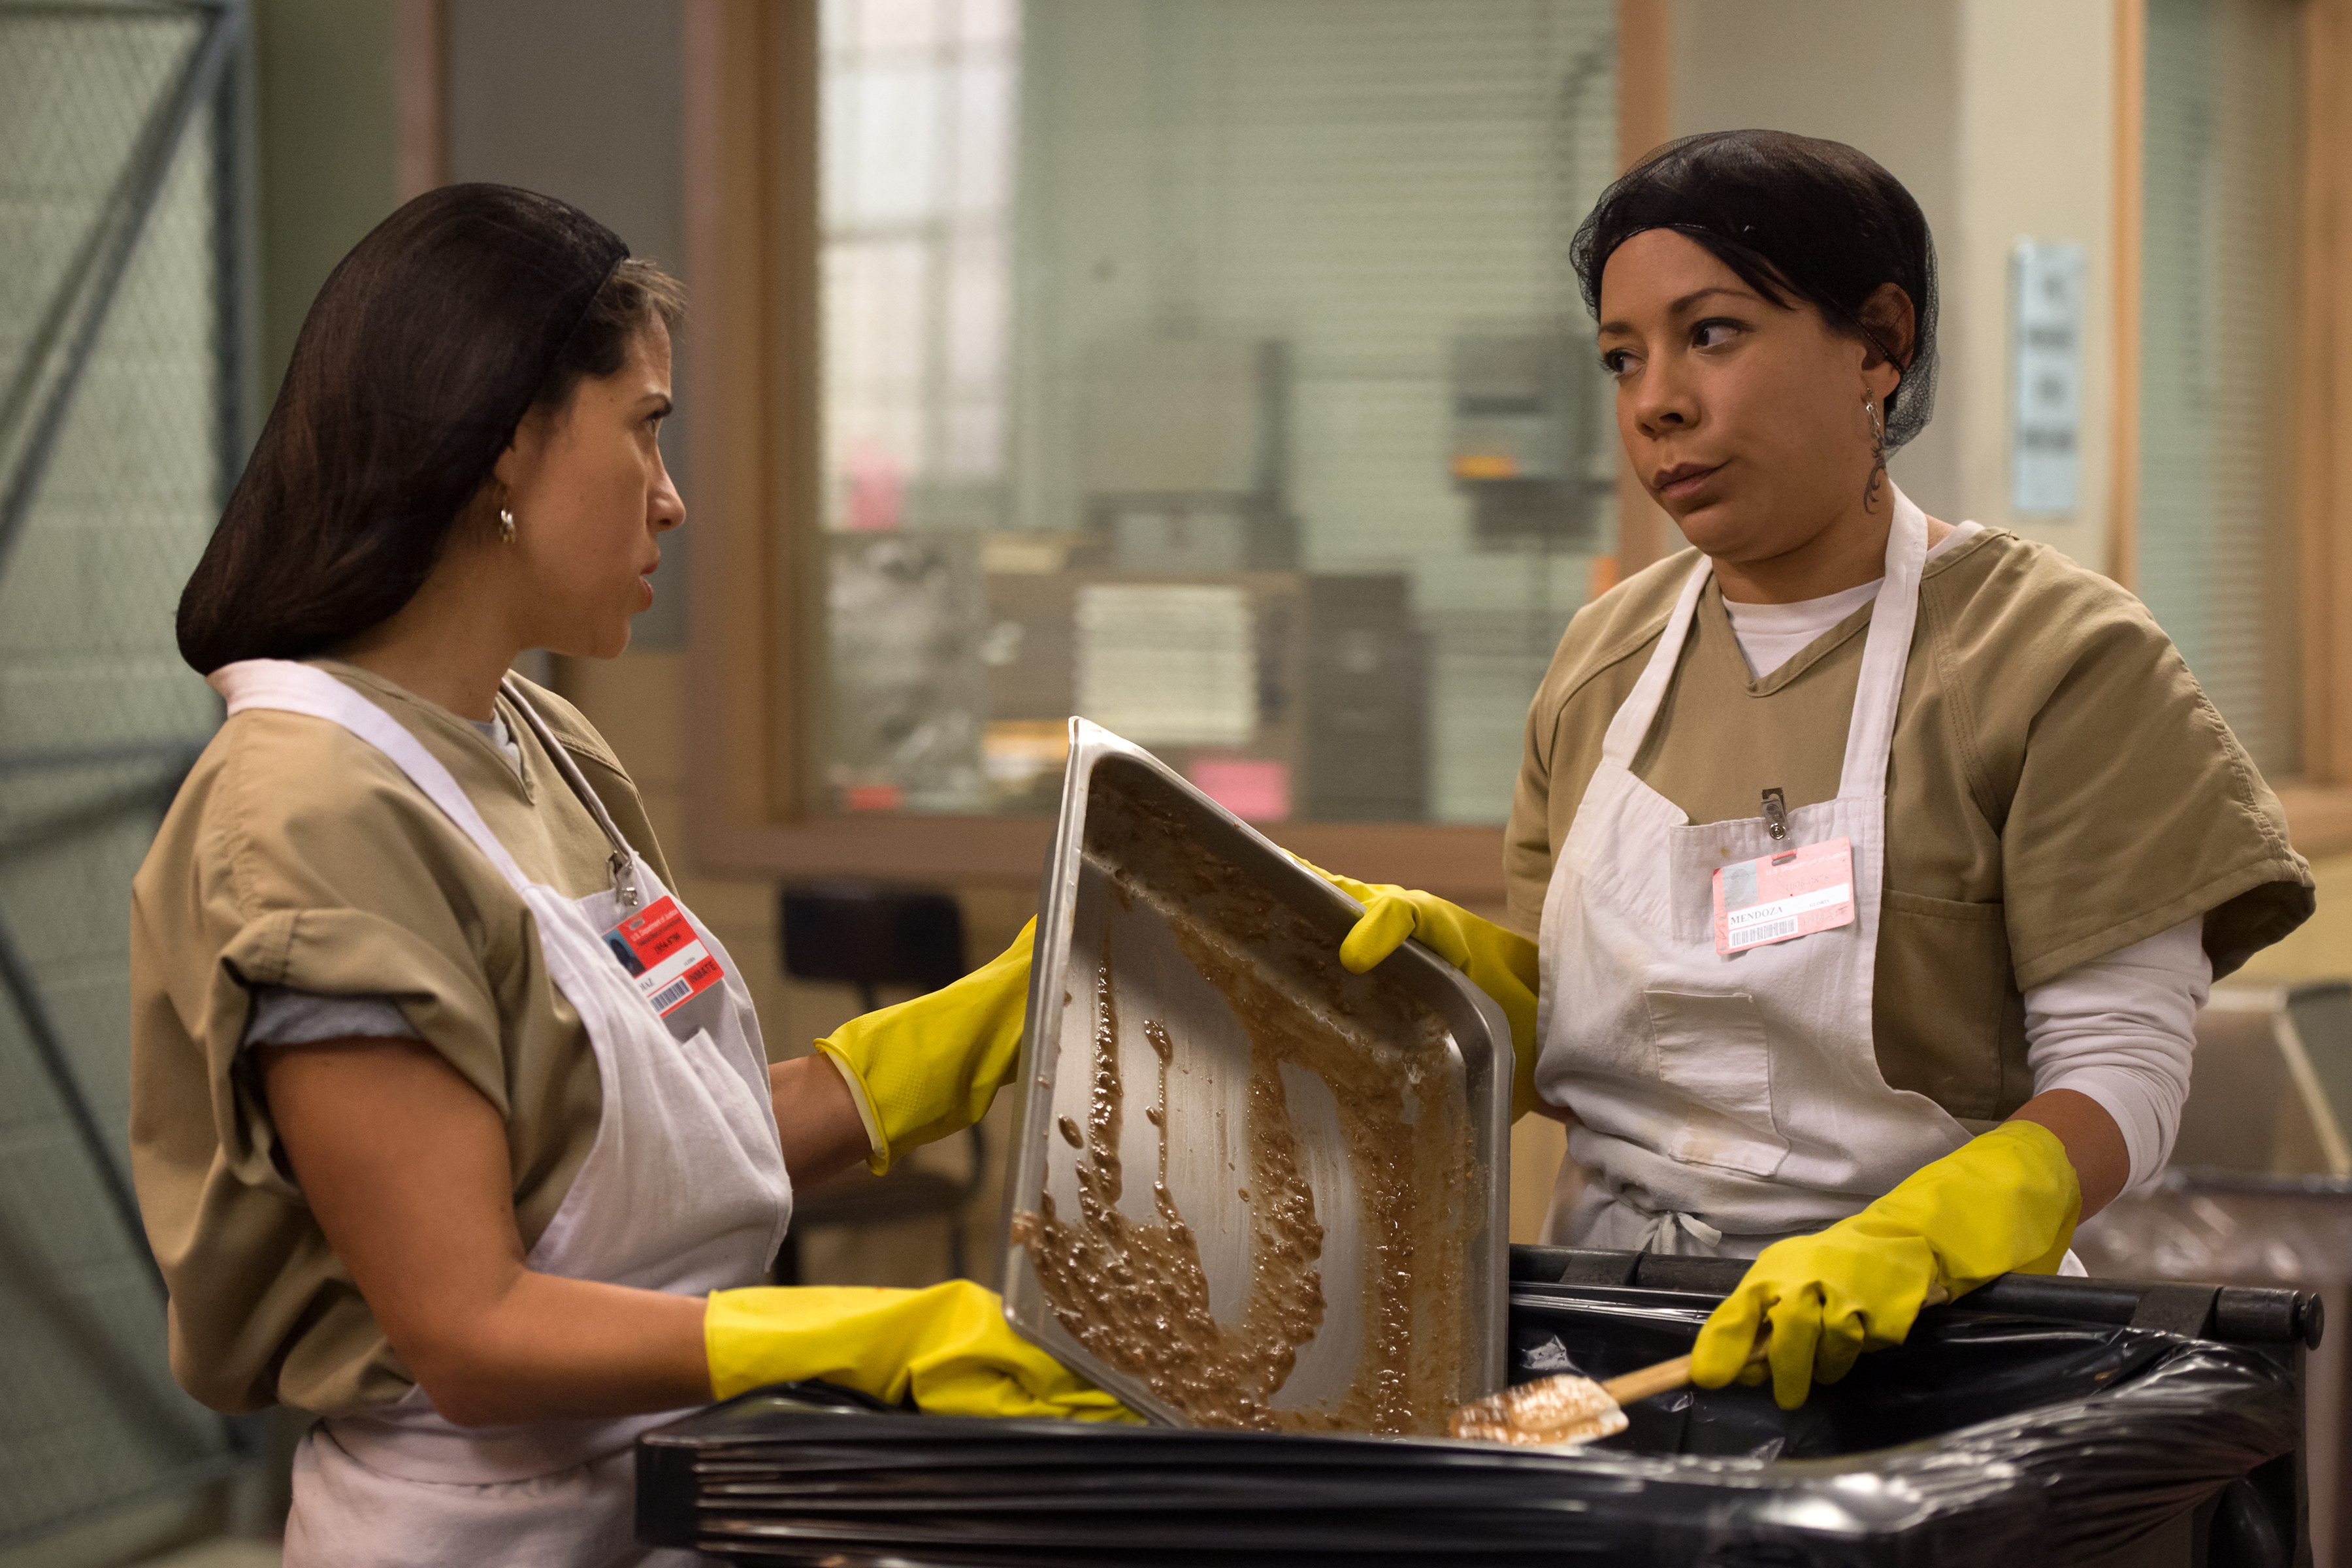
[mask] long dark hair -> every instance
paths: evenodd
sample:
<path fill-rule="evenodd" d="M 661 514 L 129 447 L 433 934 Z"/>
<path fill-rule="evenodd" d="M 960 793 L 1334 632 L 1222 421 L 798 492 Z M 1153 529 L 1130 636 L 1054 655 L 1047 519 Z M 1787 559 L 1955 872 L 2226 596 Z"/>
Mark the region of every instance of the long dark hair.
<path fill-rule="evenodd" d="M 1780 306 L 1790 293 L 1816 306 L 1833 328 L 1870 342 L 1901 374 L 1897 389 L 1884 400 L 1885 449 L 1897 448 L 1927 425 L 1932 411 L 1936 370 L 1937 281 L 1933 240 L 1923 213 L 1907 190 L 1879 163 L 1847 144 L 1773 131 L 1746 130 L 1694 134 L 1657 149 L 1607 189 L 1577 232 L 1570 249 L 1586 304 L 1597 318 L 1602 270 L 1614 249 L 1636 234 L 1655 228 L 1674 228 L 1706 247 L 1766 299 Z M 1887 281 L 1902 289 L 1913 305 L 1916 328 L 1908 348 L 1884 342 L 1860 314 L 1865 302 Z"/>
<path fill-rule="evenodd" d="M 408 202 L 361 241 L 330 276 L 302 325 L 283 385 L 258 442 L 179 605 L 176 631 L 183 658 L 202 674 L 247 658 L 303 658 L 375 626 L 406 605 L 431 573 L 455 524 L 534 405 L 565 405 L 582 377 L 613 374 L 625 360 L 631 338 L 657 314 L 675 326 L 683 299 L 673 281 L 629 254 L 614 233 L 566 203 L 509 186 L 469 184 L 444 187 Z"/>

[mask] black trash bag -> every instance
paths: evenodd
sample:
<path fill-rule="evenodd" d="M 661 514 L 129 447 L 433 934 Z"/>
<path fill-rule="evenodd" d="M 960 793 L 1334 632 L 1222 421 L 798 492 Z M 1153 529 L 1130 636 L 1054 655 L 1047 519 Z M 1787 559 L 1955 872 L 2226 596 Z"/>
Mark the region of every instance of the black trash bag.
<path fill-rule="evenodd" d="M 1847 1379 L 1785 1415 L 1761 1389 L 1685 1391 L 1636 1405 L 1627 1433 L 1567 1456 L 1436 1440 L 1331 1437 L 933 1417 L 878 1410 L 862 1397 L 811 1387 L 755 1391 L 640 1438 L 637 1531 L 647 1543 L 691 1547 L 737 1562 L 994 1568 L 1007 1564 L 1258 1565 L 1307 1568 L 1415 1563 L 1760 1565 L 2071 1565 L 2127 1542 L 2294 1447 L 2300 1406 L 2290 1372 L 2263 1352 L 2126 1327 L 1943 1310 L 1924 1315 L 1906 1345 L 1864 1357 Z M 1573 1369 L 1604 1377 L 1685 1352 L 1713 1299 L 1634 1289 L 1522 1285 L 1513 1290 L 1513 1380 Z M 2255 1563 L 2280 1524 L 2258 1498 L 2231 1515 Z"/>
<path fill-rule="evenodd" d="M 1783 1413 L 1766 1386 L 1682 1390 L 1631 1405 L 1628 1430 L 1593 1447 L 1635 1453 L 1799 1459 L 1830 1458 L 1937 1437 L 1969 1426 L 2063 1400 L 2088 1397 L 2143 1370 L 2168 1347 L 2166 1335 L 2118 1334 L 2113 1326 L 1947 1310 L 1924 1312 L 1904 1344 L 1864 1355 L 1841 1383 L 1816 1386 L 1801 1409 Z M 1565 1372 L 1604 1380 L 1685 1353 L 1717 1301 L 1713 1298 L 1653 1290 L 1580 1287 L 1557 1302 L 1544 1300 L 1544 1288 L 1522 1286 L 1515 1300 L 1509 1377 L 1514 1384 Z"/>

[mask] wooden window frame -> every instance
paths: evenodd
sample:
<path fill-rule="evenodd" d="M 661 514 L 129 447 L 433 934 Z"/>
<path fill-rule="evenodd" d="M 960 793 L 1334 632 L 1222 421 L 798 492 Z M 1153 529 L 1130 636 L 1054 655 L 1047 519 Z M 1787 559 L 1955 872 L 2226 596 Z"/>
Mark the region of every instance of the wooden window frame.
<path fill-rule="evenodd" d="M 2280 787 L 2298 847 L 2314 855 L 2352 851 L 2352 0 L 2306 0 L 2306 119 L 2302 295 L 2306 326 L 2298 366 L 2297 502 L 2303 589 L 2305 775 Z"/>
<path fill-rule="evenodd" d="M 862 874 L 972 884 L 1034 884 L 1046 859 L 1055 823 L 1047 817 L 834 812 L 811 795 L 807 753 L 821 699 L 810 674 L 822 668 L 819 401 L 818 7 L 812 0 L 688 0 L 684 10 L 686 272 L 693 304 L 685 380 L 696 423 L 688 468 L 695 531 L 688 567 L 688 845 L 695 861 L 714 870 L 771 875 Z M 1489 906 L 1504 900 L 1501 826 L 1300 822 L 1273 827 L 1286 846 L 1323 864 Z M 1620 0 L 1620 153 L 1630 157 L 1666 137 L 1667 0 Z M 1636 567 L 1657 556 L 1662 531 L 1647 499 L 1627 475 L 1619 492 L 1631 500 L 1621 559 Z"/>
<path fill-rule="evenodd" d="M 2305 33 L 2305 167 L 2297 363 L 2292 369 L 2295 412 L 2295 508 L 2300 571 L 2304 770 L 2294 777 L 2271 781 L 2286 811 L 2292 841 L 2308 858 L 2352 852 L 2352 0 L 2303 0 Z M 2116 66 L 2115 192 L 2116 342 L 2110 571 L 2127 588 L 2137 584 L 2142 193 L 2145 104 L 2146 0 L 2116 0 Z"/>
<path fill-rule="evenodd" d="M 404 203 L 448 183 L 447 84 L 449 25 L 446 0 L 394 0 L 393 14 L 395 133 L 395 184 L 399 200 Z"/>

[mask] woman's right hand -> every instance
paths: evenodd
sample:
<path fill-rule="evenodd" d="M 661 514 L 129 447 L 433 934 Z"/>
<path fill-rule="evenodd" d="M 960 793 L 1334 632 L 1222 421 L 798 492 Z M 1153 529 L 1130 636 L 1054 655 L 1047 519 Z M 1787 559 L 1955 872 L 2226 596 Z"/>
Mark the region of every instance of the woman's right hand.
<path fill-rule="evenodd" d="M 921 1290 L 862 1288 L 754 1288 L 716 1292 L 709 1297 L 705 1326 L 712 1394 L 722 1399 L 768 1384 L 815 1380 L 856 1389 L 894 1405 L 908 1401 L 928 1414 L 990 1417 L 1060 1417 L 1088 1421 L 1139 1422 L 1140 1417 L 1010 1330 L 998 1295 L 968 1281 L 953 1280 Z"/>

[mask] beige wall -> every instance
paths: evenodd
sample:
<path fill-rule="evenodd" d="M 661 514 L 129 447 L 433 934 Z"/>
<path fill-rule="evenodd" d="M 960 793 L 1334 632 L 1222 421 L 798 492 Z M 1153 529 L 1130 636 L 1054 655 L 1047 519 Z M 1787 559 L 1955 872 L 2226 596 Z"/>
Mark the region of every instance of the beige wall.
<path fill-rule="evenodd" d="M 1933 423 L 1891 465 L 1897 481 L 1932 514 L 2014 528 L 2104 570 L 2112 447 L 2113 7 L 2104 0 L 1922 0 L 1895 7 L 1861 0 L 1675 0 L 1673 118 L 1675 132 L 1767 126 L 1849 142 L 1882 162 L 1919 200 L 1936 238 L 1940 275 L 1939 384 Z M 2016 517 L 2009 509 L 2009 257 L 2017 238 L 2084 243 L 2089 265 L 2081 504 L 2073 518 Z"/>
<path fill-rule="evenodd" d="M 1960 0 L 1957 142 L 1959 168 L 1956 223 L 1941 231 L 1948 372 L 1939 420 L 1951 425 L 1961 515 L 2044 541 L 2094 569 L 2105 570 L 2112 475 L 2116 323 L 2114 312 L 2114 6 L 2102 0 Z M 2087 266 L 2080 506 L 2072 518 L 2013 515 L 2010 509 L 2010 254 L 2019 237 L 2084 244 Z"/>
<path fill-rule="evenodd" d="M 1677 136 L 1716 130 L 1767 128 L 1843 142 L 1873 156 L 1917 198 L 1940 248 L 1958 226 L 1960 172 L 1955 129 L 1958 117 L 1956 58 L 1961 0 L 1908 0 L 1899 6 L 1858 0 L 1675 0 L 1673 7 L 1672 124 Z M 1956 430 L 1945 415 L 1948 388 L 1938 396 L 1937 418 L 1890 465 L 1896 481 L 1932 515 L 1961 516 Z"/>
<path fill-rule="evenodd" d="M 448 0 L 448 178 L 510 184 L 574 203 L 618 234 L 635 254 L 682 274 L 684 258 L 681 14 L 677 0 Z M 691 531 L 667 541 L 665 584 L 675 587 L 635 622 L 633 643 L 638 648 L 680 649 L 687 635 L 682 588 Z M 683 400 L 662 431 L 662 446 L 674 469 L 684 469 L 694 422 L 691 402 Z M 691 333 L 675 344 L 674 381 L 683 386 Z"/>

